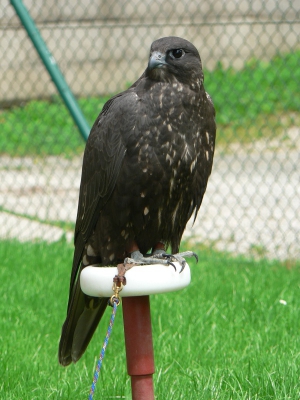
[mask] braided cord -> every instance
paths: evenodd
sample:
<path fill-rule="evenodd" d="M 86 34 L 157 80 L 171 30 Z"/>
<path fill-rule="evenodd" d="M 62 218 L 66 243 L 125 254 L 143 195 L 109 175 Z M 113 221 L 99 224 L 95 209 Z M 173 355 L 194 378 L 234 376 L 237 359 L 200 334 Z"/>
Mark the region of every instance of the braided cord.
<path fill-rule="evenodd" d="M 100 354 L 97 364 L 93 379 L 93 381 L 90 389 L 90 393 L 88 399 L 89 400 L 93 400 L 93 396 L 95 391 L 96 386 L 99 376 L 100 371 L 105 353 L 106 348 L 112 331 L 112 329 L 114 322 L 118 304 L 119 304 L 119 299 L 115 298 L 112 303 L 113 303 L 113 308 L 108 329 L 106 335 Z"/>

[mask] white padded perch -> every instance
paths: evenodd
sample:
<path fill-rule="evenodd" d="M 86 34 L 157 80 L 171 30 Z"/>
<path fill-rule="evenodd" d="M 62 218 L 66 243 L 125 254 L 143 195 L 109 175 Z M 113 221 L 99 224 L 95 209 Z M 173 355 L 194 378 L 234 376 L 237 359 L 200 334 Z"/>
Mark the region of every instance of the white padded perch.
<path fill-rule="evenodd" d="M 191 279 L 191 275 L 189 266 L 186 262 L 184 270 L 180 273 L 181 267 L 179 263 L 175 262 L 176 270 L 170 265 L 153 264 L 151 265 L 135 266 L 126 272 L 126 284 L 120 293 L 121 297 L 139 296 L 162 293 L 180 290 L 189 285 Z M 114 294 L 112 289 L 114 276 L 118 274 L 117 267 L 98 267 L 88 266 L 82 270 L 80 277 L 80 283 L 82 291 L 86 294 L 95 297 L 110 297 Z"/>

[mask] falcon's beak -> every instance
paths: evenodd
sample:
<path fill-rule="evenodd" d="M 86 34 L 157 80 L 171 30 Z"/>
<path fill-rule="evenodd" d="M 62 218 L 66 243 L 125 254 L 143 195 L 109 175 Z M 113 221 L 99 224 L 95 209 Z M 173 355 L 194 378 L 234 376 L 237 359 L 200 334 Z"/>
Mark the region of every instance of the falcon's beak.
<path fill-rule="evenodd" d="M 148 65 L 148 69 L 151 70 L 156 68 L 160 68 L 167 64 L 166 60 L 165 62 L 165 57 L 167 57 L 158 51 L 155 51 L 151 54 Z"/>

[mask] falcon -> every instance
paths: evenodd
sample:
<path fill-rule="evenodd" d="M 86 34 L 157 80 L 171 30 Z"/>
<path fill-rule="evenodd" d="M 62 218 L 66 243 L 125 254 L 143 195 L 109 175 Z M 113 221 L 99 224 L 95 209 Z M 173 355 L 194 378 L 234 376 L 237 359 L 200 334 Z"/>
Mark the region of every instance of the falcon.
<path fill-rule="evenodd" d="M 158 39 L 152 43 L 147 68 L 138 80 L 128 89 L 108 100 L 92 127 L 84 153 L 74 242 L 75 246 L 71 276 L 66 320 L 63 325 L 59 347 L 59 362 L 65 366 L 77 361 L 85 351 L 107 306 L 107 299 L 87 296 L 81 291 L 79 277 L 81 270 L 89 265 L 104 266 L 127 262 L 139 264 L 148 263 L 171 263 L 176 259 L 184 267 L 184 256 L 193 256 L 194 252 L 178 253 L 181 239 L 186 225 L 192 215 L 197 216 L 212 168 L 216 131 L 214 106 L 203 85 L 204 80 L 200 56 L 195 46 L 185 39 L 171 36 Z M 169 245 L 173 256 L 165 253 Z"/>

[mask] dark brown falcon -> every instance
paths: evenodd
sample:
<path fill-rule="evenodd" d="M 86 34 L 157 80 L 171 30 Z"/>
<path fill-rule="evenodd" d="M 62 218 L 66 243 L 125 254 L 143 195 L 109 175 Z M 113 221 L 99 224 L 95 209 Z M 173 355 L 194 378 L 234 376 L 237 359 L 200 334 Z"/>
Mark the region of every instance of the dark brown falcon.
<path fill-rule="evenodd" d="M 170 261 L 162 255 L 169 244 L 176 259 L 184 263 L 182 256 L 189 256 L 194 253 L 182 253 L 176 256 L 185 227 L 192 214 L 197 215 L 212 168 L 216 131 L 214 106 L 203 85 L 203 75 L 201 61 L 197 50 L 189 41 L 176 37 L 166 37 L 155 41 L 151 47 L 148 65 L 141 77 L 127 90 L 115 96 L 106 103 L 92 128 L 84 153 L 77 219 L 75 230 L 75 247 L 66 320 L 63 325 L 59 348 L 59 361 L 63 366 L 77 361 L 83 354 L 107 306 L 107 299 L 89 297 L 82 293 L 78 279 L 81 270 L 88 265 L 104 266 L 121 263 L 127 256 L 138 263 L 146 262 L 143 255 L 150 252 L 155 263 L 159 259 L 166 263 Z"/>

